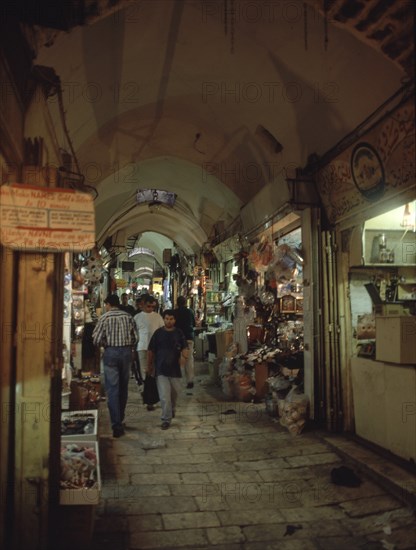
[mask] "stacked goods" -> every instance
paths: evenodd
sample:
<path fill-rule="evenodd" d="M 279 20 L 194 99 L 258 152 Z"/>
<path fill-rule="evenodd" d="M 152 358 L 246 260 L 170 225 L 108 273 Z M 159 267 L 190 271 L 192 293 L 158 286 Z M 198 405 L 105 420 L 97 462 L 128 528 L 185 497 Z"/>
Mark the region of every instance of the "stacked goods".
<path fill-rule="evenodd" d="M 306 394 L 296 392 L 296 386 L 291 390 L 284 400 L 279 400 L 278 404 L 280 420 L 281 425 L 286 427 L 292 435 L 299 435 L 304 428 L 308 414 L 309 404 L 309 400 Z"/>
<path fill-rule="evenodd" d="M 72 413 L 66 416 L 61 419 L 61 436 L 93 434 L 95 430 L 95 416 L 91 414 L 85 413 L 79 412 L 81 413 Z"/>
<path fill-rule="evenodd" d="M 246 373 L 239 374 L 237 379 L 238 389 L 238 399 L 242 401 L 247 402 L 252 401 L 256 392 L 255 388 L 253 385 L 253 379 L 250 373 L 244 372 Z"/>

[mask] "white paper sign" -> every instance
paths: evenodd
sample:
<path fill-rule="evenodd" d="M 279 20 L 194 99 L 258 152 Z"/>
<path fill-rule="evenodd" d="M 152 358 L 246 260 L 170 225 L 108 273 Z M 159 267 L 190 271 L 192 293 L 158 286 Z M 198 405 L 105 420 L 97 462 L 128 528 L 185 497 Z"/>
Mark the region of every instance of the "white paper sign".
<path fill-rule="evenodd" d="M 20 184 L 12 184 L 0 186 L 0 240 L 3 246 L 17 250 L 60 253 L 65 251 L 80 252 L 92 249 L 95 245 L 95 211 L 92 196 L 86 193 L 67 189 L 39 187 Z"/>

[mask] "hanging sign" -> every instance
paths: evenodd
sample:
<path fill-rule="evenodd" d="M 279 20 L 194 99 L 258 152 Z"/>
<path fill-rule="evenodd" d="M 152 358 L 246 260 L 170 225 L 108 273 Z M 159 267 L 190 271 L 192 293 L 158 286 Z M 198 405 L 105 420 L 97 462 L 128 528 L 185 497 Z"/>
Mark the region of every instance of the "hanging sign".
<path fill-rule="evenodd" d="M 0 241 L 3 246 L 22 251 L 52 252 L 57 253 L 68 251 L 73 252 L 81 252 L 92 249 L 95 245 L 95 213 L 92 195 L 67 189 L 39 187 L 20 184 L 0 185 Z"/>

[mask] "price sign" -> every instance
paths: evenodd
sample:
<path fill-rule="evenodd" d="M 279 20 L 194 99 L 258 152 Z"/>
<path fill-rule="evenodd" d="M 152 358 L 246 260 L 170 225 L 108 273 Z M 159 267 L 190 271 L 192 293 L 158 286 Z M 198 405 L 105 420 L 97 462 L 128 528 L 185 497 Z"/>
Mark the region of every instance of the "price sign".
<path fill-rule="evenodd" d="M 3 246 L 11 248 L 15 250 L 59 253 L 67 251 L 80 252 L 92 249 L 95 245 L 95 213 L 92 195 L 67 189 L 39 187 L 20 184 L 12 184 L 0 186 L 0 241 Z"/>

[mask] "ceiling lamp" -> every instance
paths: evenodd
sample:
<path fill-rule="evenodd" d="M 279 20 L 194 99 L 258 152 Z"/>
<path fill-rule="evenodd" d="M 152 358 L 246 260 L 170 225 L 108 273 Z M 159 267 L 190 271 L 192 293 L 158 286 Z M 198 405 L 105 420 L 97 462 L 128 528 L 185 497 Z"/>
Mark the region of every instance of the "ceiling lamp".
<path fill-rule="evenodd" d="M 409 230 L 415 231 L 415 213 L 412 214 L 411 210 L 411 206 L 408 202 L 404 208 L 404 210 L 402 220 L 400 226 Z M 415 211 L 416 213 L 416 209 L 415 207 Z"/>
<path fill-rule="evenodd" d="M 173 207 L 175 203 L 177 195 L 175 193 L 159 189 L 138 189 L 136 196 L 136 200 L 138 204 L 148 203 L 149 212 L 153 213 L 157 212 L 162 206 Z"/>

